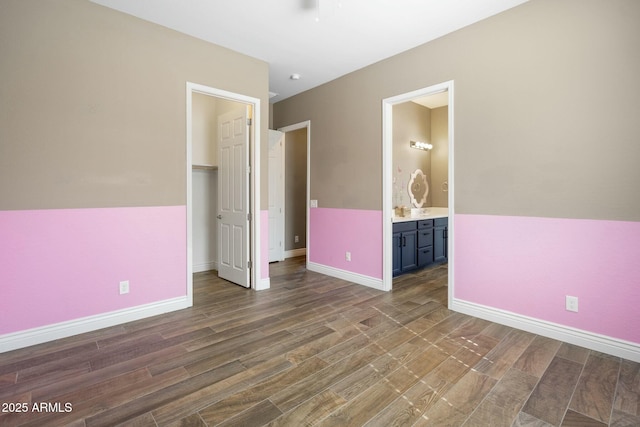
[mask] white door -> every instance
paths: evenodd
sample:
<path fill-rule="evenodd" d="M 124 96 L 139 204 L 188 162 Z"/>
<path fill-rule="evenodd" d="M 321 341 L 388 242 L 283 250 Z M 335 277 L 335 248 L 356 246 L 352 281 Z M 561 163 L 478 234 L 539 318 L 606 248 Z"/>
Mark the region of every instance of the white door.
<path fill-rule="evenodd" d="M 248 155 L 249 139 L 248 106 L 243 106 L 241 110 L 224 114 L 218 117 L 218 217 L 218 275 L 222 278 L 245 287 L 250 287 L 249 251 L 249 194 L 248 190 L 249 174 L 249 159 Z"/>
<path fill-rule="evenodd" d="M 269 219 L 269 262 L 280 261 L 284 260 L 284 194 L 283 145 L 284 133 L 279 131 L 269 130 L 269 209 L 268 213 Z"/>

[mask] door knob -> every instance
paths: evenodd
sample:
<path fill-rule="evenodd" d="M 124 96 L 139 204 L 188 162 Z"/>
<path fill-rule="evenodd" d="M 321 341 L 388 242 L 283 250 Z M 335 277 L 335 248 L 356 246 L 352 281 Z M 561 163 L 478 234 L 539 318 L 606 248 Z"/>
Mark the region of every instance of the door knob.
<path fill-rule="evenodd" d="M 217 215 L 218 220 L 219 219 L 222 219 L 222 215 L 218 214 L 220 215 Z"/>

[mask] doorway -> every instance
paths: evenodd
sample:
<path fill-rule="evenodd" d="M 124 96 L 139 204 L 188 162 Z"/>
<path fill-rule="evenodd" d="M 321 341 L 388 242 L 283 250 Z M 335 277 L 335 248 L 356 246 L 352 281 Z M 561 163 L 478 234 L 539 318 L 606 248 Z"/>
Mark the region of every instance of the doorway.
<path fill-rule="evenodd" d="M 235 240 L 243 242 L 240 249 L 234 247 L 236 260 L 242 258 L 242 269 L 246 276 L 246 283 L 241 283 L 255 289 L 262 287 L 259 281 L 261 276 L 260 229 L 260 145 L 260 99 L 189 82 L 187 82 L 186 95 L 186 131 L 187 135 L 186 142 L 187 226 L 187 297 L 193 305 L 193 292 L 194 226 L 193 215 L 194 199 L 193 176 L 194 154 L 199 157 L 202 153 L 194 152 L 194 137 L 198 137 L 194 132 L 194 98 L 202 95 L 226 104 L 234 105 L 237 111 L 244 111 L 244 123 L 238 122 L 237 117 L 231 118 L 231 126 L 241 127 L 248 126 L 246 137 L 238 146 L 246 151 L 237 159 L 224 167 L 229 167 L 242 177 L 234 191 L 243 194 L 236 200 L 242 200 L 243 208 L 246 213 L 245 234 L 241 235 L 236 231 Z M 222 158 L 209 163 L 201 161 L 200 169 L 222 171 L 218 166 L 226 161 Z M 225 123 L 217 124 L 217 117 L 213 117 L 217 128 Z M 218 262 L 221 254 L 217 253 Z M 213 154 L 210 158 L 217 157 Z"/>
<path fill-rule="evenodd" d="M 269 263 L 283 261 L 285 258 L 285 210 L 284 195 L 285 191 L 284 174 L 284 132 L 269 129 L 269 147 L 268 152 L 269 160 L 268 164 L 269 194 L 268 212 L 269 220 L 269 242 L 268 257 Z"/>
<path fill-rule="evenodd" d="M 453 149 L 454 137 L 453 131 L 454 127 L 454 87 L 453 80 L 432 86 L 388 98 L 383 100 L 383 219 L 383 290 L 391 290 L 393 286 L 392 267 L 392 241 L 393 197 L 393 106 L 416 100 L 441 93 L 447 93 L 448 137 L 448 166 L 447 189 L 448 213 L 449 220 L 448 225 L 448 281 L 448 300 L 452 301 L 454 285 L 454 211 L 454 153 Z"/>
<path fill-rule="evenodd" d="M 285 243 L 284 252 L 284 258 L 306 256 L 305 266 L 308 264 L 310 241 L 309 229 L 310 159 L 310 120 L 277 129 L 284 133 L 283 144 L 283 164 L 284 186 L 285 226 L 283 232 L 283 238 Z"/>

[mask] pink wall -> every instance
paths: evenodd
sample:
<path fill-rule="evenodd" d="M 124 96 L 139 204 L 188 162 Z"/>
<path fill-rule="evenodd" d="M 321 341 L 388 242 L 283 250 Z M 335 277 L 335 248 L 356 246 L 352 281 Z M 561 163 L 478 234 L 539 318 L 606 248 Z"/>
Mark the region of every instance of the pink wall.
<path fill-rule="evenodd" d="M 339 209 L 328 208 L 311 208 L 310 213 L 310 234 L 309 261 L 331 267 L 367 276 L 378 279 L 382 279 L 382 260 L 383 256 L 382 239 L 382 212 L 371 210 Z M 345 255 L 347 251 L 351 252 L 351 262 L 345 260 Z"/>
<path fill-rule="evenodd" d="M 455 298 L 484 305 L 559 324 L 640 344 L 640 237 L 640 222 L 634 222 L 497 216 L 474 215 L 455 215 Z M 577 296 L 579 300 L 579 313 L 565 311 L 565 295 Z"/>
<path fill-rule="evenodd" d="M 15 332 L 186 295 L 186 206 L 169 206 L 165 207 L 143 207 L 10 211 L 0 211 L 0 334 Z M 130 294 L 119 295 L 119 281 L 130 280 Z"/>

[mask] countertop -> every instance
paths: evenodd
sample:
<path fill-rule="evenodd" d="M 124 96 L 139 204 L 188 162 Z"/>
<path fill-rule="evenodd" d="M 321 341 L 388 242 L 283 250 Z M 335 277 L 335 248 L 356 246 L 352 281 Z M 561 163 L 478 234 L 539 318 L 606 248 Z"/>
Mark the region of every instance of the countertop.
<path fill-rule="evenodd" d="M 448 217 L 448 208 L 436 207 L 426 208 L 426 212 L 422 212 L 418 214 L 414 214 L 413 216 L 399 217 L 394 216 L 391 222 L 395 223 L 413 221 L 429 219 L 440 218 L 444 218 Z"/>

